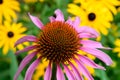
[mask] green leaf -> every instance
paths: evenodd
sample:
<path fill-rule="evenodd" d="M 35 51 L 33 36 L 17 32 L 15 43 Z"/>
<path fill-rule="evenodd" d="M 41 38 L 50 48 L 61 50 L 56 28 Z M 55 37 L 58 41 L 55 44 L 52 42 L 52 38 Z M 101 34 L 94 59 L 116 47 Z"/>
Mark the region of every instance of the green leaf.
<path fill-rule="evenodd" d="M 101 70 L 95 70 L 95 75 L 101 79 L 99 80 L 109 80 L 108 76 L 106 75 L 105 71 Z"/>
<path fill-rule="evenodd" d="M 14 53 L 12 52 L 14 51 L 10 51 L 8 54 L 8 56 L 9 56 L 11 60 L 10 69 L 10 74 L 11 80 L 13 80 L 15 74 L 18 69 L 18 65 L 16 57 Z M 24 80 L 22 76 L 20 75 L 18 79 L 19 80 Z"/>

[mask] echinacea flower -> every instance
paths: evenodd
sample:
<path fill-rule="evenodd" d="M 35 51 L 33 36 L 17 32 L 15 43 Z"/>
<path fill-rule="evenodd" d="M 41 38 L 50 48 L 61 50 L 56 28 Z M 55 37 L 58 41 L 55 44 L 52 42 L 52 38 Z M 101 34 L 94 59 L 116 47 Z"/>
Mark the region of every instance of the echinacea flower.
<path fill-rule="evenodd" d="M 23 27 L 22 23 L 12 23 L 8 21 L 4 21 L 4 24 L 2 25 L 0 25 L 0 48 L 4 47 L 3 48 L 3 54 L 8 54 L 6 53 L 10 50 L 14 50 L 13 51 L 15 50 L 14 45 L 17 40 L 26 35 L 22 33 L 25 32 L 27 29 L 24 27 Z M 21 45 L 17 46 L 18 49 L 23 49 L 22 43 Z M 25 42 L 24 45 L 28 46 L 28 42 Z"/>
<path fill-rule="evenodd" d="M 109 34 L 108 33 L 108 28 L 112 27 L 111 26 L 111 22 L 113 21 L 113 16 L 111 12 L 110 13 L 109 9 L 100 4 L 98 4 L 94 2 L 94 5 L 92 2 L 92 5 L 89 1 L 87 2 L 86 0 L 86 3 L 81 3 L 82 6 L 77 5 L 76 3 L 72 3 L 68 4 L 68 8 L 67 11 L 73 15 L 75 16 L 79 16 L 81 19 L 81 26 L 85 26 L 86 25 L 93 28 L 97 31 L 105 35 Z"/>
<path fill-rule="evenodd" d="M 72 19 L 70 18 L 66 21 L 65 22 L 63 14 L 58 8 L 55 12 L 56 17 L 51 16 L 50 18 L 49 16 L 50 22 L 45 25 L 36 17 L 29 14 L 30 17 L 33 22 L 36 26 L 42 30 L 39 37 L 36 37 L 32 35 L 30 35 L 23 37 L 16 42 L 15 45 L 16 46 L 24 42 L 28 41 L 36 43 L 36 45 L 29 46 L 25 48 L 22 50 L 17 51 L 16 54 L 17 55 L 23 52 L 31 50 L 34 50 L 34 52 L 26 56 L 22 61 L 19 67 L 17 72 L 14 77 L 14 80 L 18 80 L 17 79 L 20 73 L 23 69 L 31 60 L 33 58 L 38 54 L 40 54 L 40 57 L 35 60 L 30 66 L 27 70 L 25 76 L 24 80 L 31 80 L 33 73 L 35 69 L 38 65 L 39 63 L 42 59 L 46 59 L 49 62 L 44 75 L 44 80 L 51 80 L 52 74 L 52 70 L 53 66 L 52 65 L 53 63 L 56 68 L 56 77 L 55 75 L 53 76 L 57 78 L 55 79 L 58 80 L 65 80 L 65 79 L 63 71 L 63 68 L 65 72 L 68 79 L 71 80 L 83 80 L 82 75 L 86 76 L 88 79 L 89 80 L 94 80 L 92 76 L 91 76 L 89 72 L 84 65 L 88 65 L 93 67 L 94 68 L 101 69 L 105 70 L 105 68 L 97 64 L 93 61 L 87 57 L 84 56 L 77 53 L 79 49 L 95 56 L 104 62 L 106 63 L 104 64 L 110 65 L 112 64 L 112 60 L 111 59 L 108 55 L 101 51 L 96 48 L 109 49 L 102 46 L 101 43 L 90 40 L 82 40 L 82 38 L 96 38 L 98 35 L 98 33 L 94 30 L 91 28 L 85 26 L 83 27 L 79 27 L 79 23 L 80 21 L 79 17 L 76 17 L 74 21 L 70 20 Z M 72 60 L 74 60 L 78 66 L 77 68 L 71 61 Z M 71 68 L 71 69 L 67 66 L 69 65 Z"/>
<path fill-rule="evenodd" d="M 12 17 L 13 19 L 16 19 L 17 18 L 17 15 L 16 12 L 19 12 L 20 11 L 20 4 L 19 3 L 18 0 L 0 0 L 0 23 L 2 23 L 3 19 L 5 18 L 6 19 L 10 21 Z M 3 17 L 5 17 L 3 18 Z"/>

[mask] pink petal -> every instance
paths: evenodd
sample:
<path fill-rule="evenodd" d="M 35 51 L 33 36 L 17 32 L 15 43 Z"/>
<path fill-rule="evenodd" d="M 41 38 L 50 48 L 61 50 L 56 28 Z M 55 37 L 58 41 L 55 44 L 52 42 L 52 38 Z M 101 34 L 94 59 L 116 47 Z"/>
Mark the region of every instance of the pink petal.
<path fill-rule="evenodd" d="M 43 23 L 39 20 L 40 19 L 34 16 L 30 15 L 30 13 L 28 13 L 29 16 L 32 21 L 38 28 L 42 29 L 42 27 L 44 26 Z"/>
<path fill-rule="evenodd" d="M 67 23 L 73 26 L 73 22 L 70 16 L 66 22 Z"/>
<path fill-rule="evenodd" d="M 101 43 L 99 42 L 94 41 L 90 40 L 81 40 L 80 43 L 83 44 L 84 47 L 97 48 L 109 49 L 111 48 L 107 48 L 103 47 Z"/>
<path fill-rule="evenodd" d="M 52 15 L 51 17 L 49 17 L 50 22 L 56 21 L 55 20 L 55 19 Z"/>
<path fill-rule="evenodd" d="M 17 72 L 14 77 L 14 80 L 18 80 L 17 79 L 20 73 L 23 69 L 31 60 L 37 53 L 38 52 L 34 52 L 30 54 L 25 57 L 20 64 Z"/>
<path fill-rule="evenodd" d="M 82 73 L 82 74 L 88 78 L 88 80 L 94 80 L 87 69 L 86 68 L 82 63 L 75 58 L 74 59 L 78 65 L 78 67 Z"/>
<path fill-rule="evenodd" d="M 65 80 L 65 78 L 61 68 L 60 65 L 57 65 L 57 80 Z"/>
<path fill-rule="evenodd" d="M 97 64 L 92 60 L 85 56 L 79 55 L 78 55 L 82 63 L 83 62 L 85 64 L 94 68 L 101 69 L 105 70 L 105 68 Z"/>
<path fill-rule="evenodd" d="M 57 9 L 56 11 L 55 9 L 56 19 L 54 20 L 59 21 L 64 21 L 64 16 L 60 9 Z"/>
<path fill-rule="evenodd" d="M 44 80 L 51 80 L 52 73 L 51 64 L 50 62 L 47 68 L 44 76 Z"/>
<path fill-rule="evenodd" d="M 67 23 L 71 25 L 79 32 L 79 30 L 80 26 L 79 28 L 80 21 L 79 17 L 76 17 L 74 21 L 73 22 L 70 16 L 66 22 Z"/>
<path fill-rule="evenodd" d="M 78 17 L 77 16 L 73 22 L 73 26 L 79 33 L 79 29 L 80 27 L 79 28 L 80 22 L 80 18 Z"/>
<path fill-rule="evenodd" d="M 79 72 L 75 66 L 70 62 L 69 63 L 70 65 L 75 74 L 77 80 L 83 80 Z"/>
<path fill-rule="evenodd" d="M 111 59 L 108 55 L 101 51 L 96 49 L 91 48 L 81 47 L 80 50 L 82 50 L 97 57 L 98 58 L 108 65 L 111 65 L 112 64 L 112 60 Z"/>
<path fill-rule="evenodd" d="M 23 52 L 24 52 L 35 49 L 37 46 L 35 45 L 31 46 L 29 46 L 25 48 L 22 50 L 17 51 L 15 54 L 18 55 Z"/>
<path fill-rule="evenodd" d="M 79 33 L 79 37 L 82 38 L 96 38 L 96 36 L 88 33 Z"/>
<path fill-rule="evenodd" d="M 95 30 L 89 27 L 84 26 L 82 27 L 81 27 L 77 30 L 79 34 L 80 38 L 94 38 L 98 37 L 99 35 Z M 85 36 L 86 37 L 84 37 L 84 36 Z"/>
<path fill-rule="evenodd" d="M 17 45 L 27 41 L 35 41 L 33 42 L 37 41 L 37 38 L 36 37 L 32 35 L 27 35 L 29 36 L 25 36 L 21 38 L 18 40 L 17 41 L 15 44 L 16 47 Z"/>
<path fill-rule="evenodd" d="M 30 66 L 27 70 L 25 77 L 25 79 L 23 80 L 31 80 L 32 78 L 33 73 L 35 69 L 38 65 L 40 61 L 41 58 L 39 58 L 35 60 Z"/>
<path fill-rule="evenodd" d="M 75 79 L 70 69 L 64 64 L 63 64 L 66 74 L 68 78 L 68 80 L 75 80 Z"/>

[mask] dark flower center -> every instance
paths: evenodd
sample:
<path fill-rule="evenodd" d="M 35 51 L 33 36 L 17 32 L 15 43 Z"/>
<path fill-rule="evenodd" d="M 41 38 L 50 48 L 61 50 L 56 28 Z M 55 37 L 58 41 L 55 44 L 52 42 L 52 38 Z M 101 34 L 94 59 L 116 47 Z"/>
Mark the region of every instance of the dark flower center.
<path fill-rule="evenodd" d="M 3 2 L 3 0 L 0 0 L 0 4 L 4 3 Z"/>
<path fill-rule="evenodd" d="M 81 6 L 81 3 L 76 3 L 76 5 Z"/>
<path fill-rule="evenodd" d="M 11 31 L 9 31 L 7 35 L 8 35 L 9 38 L 12 38 L 14 35 L 15 34 Z"/>
<path fill-rule="evenodd" d="M 96 16 L 95 13 L 89 13 L 88 15 L 88 19 L 91 21 L 95 20 Z"/>
<path fill-rule="evenodd" d="M 61 62 L 65 62 L 72 58 L 76 53 L 77 51 L 80 47 L 79 39 L 78 34 L 74 28 L 70 25 L 64 22 L 57 21 L 55 22 L 49 23 L 44 27 L 43 31 L 40 36 L 39 40 L 37 44 L 38 44 L 38 49 L 40 53 L 43 57 L 48 59 L 49 60 L 53 62 L 59 63 Z"/>

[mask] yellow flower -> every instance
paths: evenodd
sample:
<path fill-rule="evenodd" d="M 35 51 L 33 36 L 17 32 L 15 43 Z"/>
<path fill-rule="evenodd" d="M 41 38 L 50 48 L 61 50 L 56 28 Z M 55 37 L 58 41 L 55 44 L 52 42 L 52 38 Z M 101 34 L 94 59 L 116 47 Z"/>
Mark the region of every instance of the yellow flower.
<path fill-rule="evenodd" d="M 91 2 L 85 2 L 87 3 L 83 3 L 84 4 L 83 6 L 76 5 L 76 3 L 74 3 L 68 4 L 68 8 L 67 11 L 72 14 L 76 16 L 79 16 L 81 19 L 81 26 L 87 25 L 88 26 L 92 27 L 98 31 L 99 32 L 103 33 L 105 35 L 109 34 L 108 33 L 107 27 L 108 28 L 112 27 L 111 26 L 110 22 L 113 20 L 113 16 L 111 12 L 110 12 L 108 8 L 105 7 L 101 4 L 97 4 L 97 2 L 94 2 L 94 4 L 91 4 Z M 81 5 L 83 4 L 81 2 Z"/>
<path fill-rule="evenodd" d="M 101 4 L 110 10 L 113 14 L 117 14 L 116 6 L 120 6 L 120 0 L 88 0 L 92 2 L 92 3 L 97 2 L 97 4 Z"/>
<path fill-rule="evenodd" d="M 118 57 L 120 57 L 120 39 L 117 39 L 114 44 L 115 44 L 116 47 L 113 49 L 113 51 L 118 53 Z"/>
<path fill-rule="evenodd" d="M 112 63 L 111 67 L 115 68 L 117 65 L 116 61 L 113 61 L 113 65 Z"/>
<path fill-rule="evenodd" d="M 120 7 L 119 8 L 118 6 L 117 11 L 120 12 Z"/>
<path fill-rule="evenodd" d="M 44 0 L 24 0 L 25 3 L 34 3 L 38 1 L 40 2 L 44 2 Z"/>
<path fill-rule="evenodd" d="M 24 0 L 25 3 L 34 3 L 38 1 L 39 0 Z"/>
<path fill-rule="evenodd" d="M 39 80 L 39 78 L 43 76 L 45 72 L 45 70 L 49 62 L 45 60 L 43 60 L 37 67 L 35 72 L 33 76 L 33 79 L 31 80 Z"/>
<path fill-rule="evenodd" d="M 7 54 L 7 53 L 9 49 L 14 50 L 15 50 L 14 45 L 17 40 L 22 37 L 26 35 L 25 34 L 21 34 L 26 31 L 26 28 L 21 26 L 23 25 L 21 23 L 17 23 L 16 25 L 16 23 L 12 23 L 12 25 L 9 21 L 5 21 L 4 24 L 5 25 L 0 25 L 0 48 L 3 47 L 3 54 Z M 25 48 L 21 45 L 20 45 L 16 48 L 20 49 Z M 28 41 L 27 43 L 24 43 L 24 45 L 28 45 Z"/>
<path fill-rule="evenodd" d="M 16 0 L 0 0 L 0 22 L 1 24 L 4 18 L 10 21 L 12 17 L 13 18 L 16 19 L 17 17 L 16 11 L 19 12 L 20 10 L 20 6 L 18 1 Z"/>
<path fill-rule="evenodd" d="M 39 0 L 41 3 L 45 1 L 46 0 Z"/>

